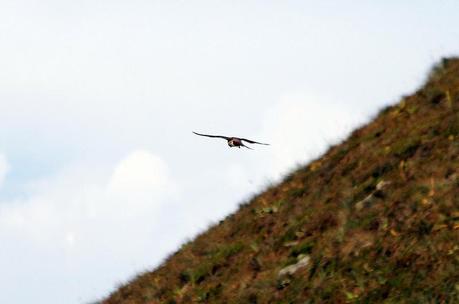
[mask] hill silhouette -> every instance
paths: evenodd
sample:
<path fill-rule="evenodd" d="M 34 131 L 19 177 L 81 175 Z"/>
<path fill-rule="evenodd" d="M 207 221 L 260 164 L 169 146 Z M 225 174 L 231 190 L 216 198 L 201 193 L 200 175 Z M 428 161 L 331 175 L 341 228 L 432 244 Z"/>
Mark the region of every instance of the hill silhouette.
<path fill-rule="evenodd" d="M 332 147 L 320 158 L 293 172 L 281 182 L 241 205 L 239 210 L 183 246 L 154 271 L 142 274 L 101 301 L 106 304 L 123 303 L 359 303 L 459 303 L 459 58 L 444 59 L 433 68 L 425 85 L 410 96 L 403 97 L 398 104 L 383 109 L 372 122 L 353 132 L 350 137 L 338 145 Z"/>

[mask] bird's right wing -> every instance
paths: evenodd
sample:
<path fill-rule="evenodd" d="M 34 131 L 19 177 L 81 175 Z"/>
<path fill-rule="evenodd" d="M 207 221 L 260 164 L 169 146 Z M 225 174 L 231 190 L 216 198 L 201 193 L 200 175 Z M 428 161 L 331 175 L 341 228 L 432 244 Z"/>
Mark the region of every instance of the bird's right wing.
<path fill-rule="evenodd" d="M 221 138 L 227 140 L 228 140 L 231 138 L 229 137 L 219 135 L 215 135 L 201 134 L 193 131 L 194 134 L 201 136 L 209 137 L 214 138 Z"/>
<path fill-rule="evenodd" d="M 243 138 L 240 139 L 242 140 L 252 144 L 258 144 L 265 145 L 269 145 L 268 143 L 264 143 L 258 142 L 251 140 Z"/>

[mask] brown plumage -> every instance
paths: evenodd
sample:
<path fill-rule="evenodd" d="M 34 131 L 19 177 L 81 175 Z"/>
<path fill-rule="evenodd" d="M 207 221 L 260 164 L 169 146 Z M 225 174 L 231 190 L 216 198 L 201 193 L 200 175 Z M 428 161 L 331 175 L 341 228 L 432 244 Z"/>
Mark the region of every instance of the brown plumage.
<path fill-rule="evenodd" d="M 245 147 L 249 149 L 253 149 L 249 147 L 245 145 L 244 145 L 243 141 L 253 144 L 268 145 L 270 145 L 266 143 L 262 143 L 247 139 L 238 137 L 232 137 L 217 135 L 201 134 L 193 131 L 194 134 L 201 136 L 209 137 L 214 138 L 221 138 L 227 140 L 229 146 L 232 147 Z"/>

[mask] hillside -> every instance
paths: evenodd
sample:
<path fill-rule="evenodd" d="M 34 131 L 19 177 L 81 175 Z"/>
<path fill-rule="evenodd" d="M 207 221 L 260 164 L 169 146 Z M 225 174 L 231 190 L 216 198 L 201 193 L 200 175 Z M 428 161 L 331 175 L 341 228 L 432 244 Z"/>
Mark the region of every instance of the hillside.
<path fill-rule="evenodd" d="M 240 207 L 238 211 L 185 245 L 156 270 L 141 275 L 109 296 L 103 303 L 235 303 L 459 303 L 459 58 L 445 59 L 433 68 L 426 84 L 412 95 L 404 97 L 397 105 L 386 108 L 370 123 L 354 132 L 347 140 L 331 148 L 325 155 L 290 174 L 283 182 L 268 189 Z"/>

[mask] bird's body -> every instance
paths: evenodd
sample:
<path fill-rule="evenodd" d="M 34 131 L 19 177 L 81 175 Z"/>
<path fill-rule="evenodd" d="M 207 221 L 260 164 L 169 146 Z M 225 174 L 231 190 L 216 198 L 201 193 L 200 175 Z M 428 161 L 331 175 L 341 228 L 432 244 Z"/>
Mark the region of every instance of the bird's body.
<path fill-rule="evenodd" d="M 239 147 L 239 149 L 242 145 L 243 146 L 250 149 L 250 148 L 244 145 L 241 139 L 233 137 L 232 138 L 228 140 L 228 145 L 231 147 Z"/>
<path fill-rule="evenodd" d="M 218 135 L 214 135 L 202 134 L 196 132 L 192 132 L 195 134 L 201 136 L 209 137 L 214 138 L 221 138 L 227 140 L 229 147 L 244 147 L 250 149 L 252 149 L 251 148 L 247 146 L 242 142 L 244 141 L 248 143 L 254 144 L 269 145 L 269 144 L 257 142 L 252 140 L 244 139 L 246 138 L 232 137 Z"/>

